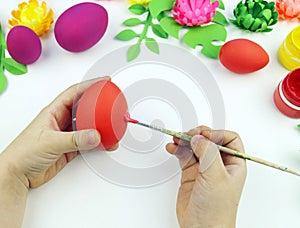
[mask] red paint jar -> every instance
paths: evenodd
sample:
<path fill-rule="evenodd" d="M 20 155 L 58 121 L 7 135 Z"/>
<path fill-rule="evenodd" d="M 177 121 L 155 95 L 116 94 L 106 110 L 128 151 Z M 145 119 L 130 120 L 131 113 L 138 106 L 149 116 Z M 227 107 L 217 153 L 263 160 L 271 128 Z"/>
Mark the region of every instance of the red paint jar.
<path fill-rule="evenodd" d="M 292 71 L 280 82 L 275 91 L 273 96 L 274 102 L 277 108 L 284 114 L 289 117 L 294 118 L 300 118 L 300 68 L 299 68 Z"/>

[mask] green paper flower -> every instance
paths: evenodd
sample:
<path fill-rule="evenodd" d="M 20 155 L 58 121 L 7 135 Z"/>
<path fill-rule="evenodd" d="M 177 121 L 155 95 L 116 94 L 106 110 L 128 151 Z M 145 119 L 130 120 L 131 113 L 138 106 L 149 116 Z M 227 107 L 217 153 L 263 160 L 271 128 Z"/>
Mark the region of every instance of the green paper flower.
<path fill-rule="evenodd" d="M 245 30 L 255 32 L 269 32 L 273 30 L 268 27 L 277 23 L 278 19 L 278 14 L 275 10 L 275 2 L 269 2 L 261 0 L 248 0 L 239 2 L 233 12 L 236 19 L 229 21 L 238 27 Z"/>

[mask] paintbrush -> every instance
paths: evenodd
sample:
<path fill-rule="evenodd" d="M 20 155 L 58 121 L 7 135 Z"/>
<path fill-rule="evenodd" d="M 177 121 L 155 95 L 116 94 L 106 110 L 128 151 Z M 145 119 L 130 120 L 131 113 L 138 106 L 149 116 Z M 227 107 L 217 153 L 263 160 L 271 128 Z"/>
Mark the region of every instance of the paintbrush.
<path fill-rule="evenodd" d="M 229 148 L 221 146 L 216 144 L 217 148 L 222 152 L 227 154 L 251 161 L 267 166 L 286 172 L 299 176 L 300 176 L 300 172 L 294 170 L 287 167 L 276 164 L 260 158 L 245 154 Z M 126 118 L 128 122 L 140 125 L 141 126 L 158 131 L 171 136 L 190 142 L 192 137 L 192 136 L 183 133 L 170 130 L 153 125 L 146 124 L 131 118 L 129 117 L 131 116 L 127 116 Z"/>

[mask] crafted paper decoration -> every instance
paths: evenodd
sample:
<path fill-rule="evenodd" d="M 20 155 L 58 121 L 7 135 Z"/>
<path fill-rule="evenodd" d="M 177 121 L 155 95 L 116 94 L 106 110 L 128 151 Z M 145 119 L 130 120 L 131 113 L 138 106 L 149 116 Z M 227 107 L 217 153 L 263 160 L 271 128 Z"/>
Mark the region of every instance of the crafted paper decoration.
<path fill-rule="evenodd" d="M 235 20 L 231 20 L 229 21 L 239 28 L 247 31 L 256 32 L 268 32 L 272 31 L 271 26 L 277 23 L 278 19 L 278 14 L 275 10 L 275 2 L 269 2 L 262 0 L 243 0 L 235 7 L 234 12 Z"/>
<path fill-rule="evenodd" d="M 12 27 L 20 25 L 22 25 L 32 29 L 38 36 L 41 36 L 49 31 L 50 27 L 53 22 L 53 18 L 54 14 L 52 9 L 47 10 L 47 6 L 46 2 L 43 1 L 41 5 L 39 5 L 38 0 L 29 0 L 28 3 L 24 2 L 20 3 L 17 10 L 13 10 L 11 13 L 13 17 L 12 19 L 7 22 L 12 26 Z"/>
<path fill-rule="evenodd" d="M 300 21 L 300 0 L 277 0 L 276 3 L 276 9 L 279 15 L 279 19 L 284 20 L 296 21 Z"/>
<path fill-rule="evenodd" d="M 219 5 L 219 1 L 212 2 L 209 0 L 198 1 L 196 0 L 176 0 L 176 2 L 173 8 L 172 13 L 175 20 L 177 22 L 181 25 L 186 26 L 197 26 L 209 23 L 215 15 L 216 14 L 216 10 Z"/>
<path fill-rule="evenodd" d="M 3 70 L 5 70 L 14 75 L 21 75 L 27 73 L 27 69 L 26 66 L 23 65 L 10 58 L 5 57 L 6 43 L 4 33 L 3 35 L 1 24 L 0 25 L 0 95 L 6 89 L 7 85 L 7 80 Z"/>
<path fill-rule="evenodd" d="M 127 19 L 123 23 L 124 26 L 133 27 L 139 25 L 143 25 L 143 29 L 141 33 L 137 32 L 132 29 L 126 29 L 117 34 L 116 38 L 120 40 L 127 41 L 137 39 L 137 43 L 133 45 L 128 49 L 127 56 L 127 61 L 132 61 L 139 55 L 142 42 L 144 41 L 147 48 L 154 53 L 159 54 L 159 46 L 156 40 L 148 35 L 151 28 L 153 34 L 161 38 L 166 39 L 170 36 L 169 35 L 177 39 L 181 39 L 184 43 L 195 49 L 198 45 L 202 45 L 201 53 L 208 57 L 217 59 L 222 45 L 216 45 L 212 43 L 215 41 L 225 41 L 227 36 L 227 30 L 223 27 L 228 25 L 227 18 L 218 10 L 225 10 L 224 3 L 220 0 L 213 3 L 209 3 L 209 12 L 205 12 L 204 8 L 201 7 L 202 4 L 207 3 L 207 0 L 200 0 L 196 2 L 189 0 L 163 0 L 150 0 L 148 7 L 141 4 L 134 4 L 129 7 L 130 12 L 136 15 L 142 15 L 146 14 L 146 19 L 144 20 L 136 17 Z M 198 3 L 195 4 L 196 8 L 192 7 L 191 10 L 192 17 L 187 16 L 190 12 L 184 12 L 184 6 L 188 6 L 191 2 Z M 184 30 L 185 34 L 181 37 L 179 37 L 180 30 Z M 204 15 L 205 19 L 203 20 L 199 17 Z M 184 25 L 177 23 L 181 21 Z M 172 11 L 175 16 L 172 16 Z"/>

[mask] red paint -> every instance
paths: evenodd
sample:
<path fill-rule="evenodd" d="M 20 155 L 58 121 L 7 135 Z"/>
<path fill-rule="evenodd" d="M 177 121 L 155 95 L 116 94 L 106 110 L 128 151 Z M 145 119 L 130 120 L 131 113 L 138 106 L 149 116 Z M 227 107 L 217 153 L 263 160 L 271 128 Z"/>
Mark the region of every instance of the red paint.
<path fill-rule="evenodd" d="M 125 120 L 128 122 L 136 124 L 140 121 L 138 121 L 136 120 L 131 118 L 129 113 L 127 112 L 124 116 Z"/>
<path fill-rule="evenodd" d="M 292 71 L 280 82 L 275 91 L 273 96 L 274 102 L 277 108 L 284 114 L 290 117 L 295 118 L 300 118 L 300 68 L 299 68 Z"/>
<path fill-rule="evenodd" d="M 82 96 L 79 101 L 78 106 L 76 113 L 76 126 L 78 130 L 87 129 L 97 129 L 101 136 L 101 142 L 98 148 L 108 149 L 118 143 L 125 133 L 127 126 L 128 122 L 124 120 L 124 115 L 128 112 L 128 108 L 125 96 L 119 88 L 115 84 L 108 80 L 102 80 L 97 82 L 91 86 L 86 90 Z"/>

